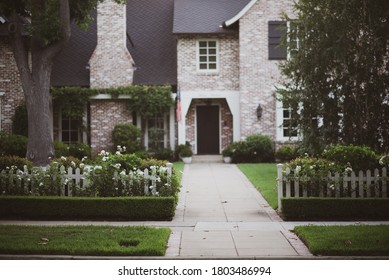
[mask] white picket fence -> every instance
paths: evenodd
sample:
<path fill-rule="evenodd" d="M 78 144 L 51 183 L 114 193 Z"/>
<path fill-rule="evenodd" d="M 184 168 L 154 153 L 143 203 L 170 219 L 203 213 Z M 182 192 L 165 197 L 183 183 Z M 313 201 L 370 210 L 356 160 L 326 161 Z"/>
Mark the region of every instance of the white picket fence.
<path fill-rule="evenodd" d="M 61 185 L 63 186 L 61 190 L 61 196 L 72 196 L 72 189 L 68 186 L 77 186 L 81 189 L 85 189 L 90 185 L 90 181 L 87 177 L 83 170 L 79 168 L 74 169 L 70 167 L 66 170 L 65 166 L 60 166 L 59 169 L 61 176 Z M 33 172 L 26 169 L 22 172 L 16 170 L 10 169 L 12 170 L 2 170 L 0 173 L 1 175 L 5 175 L 11 180 L 15 180 L 19 179 L 21 187 L 28 188 L 34 188 L 38 186 L 31 186 L 31 179 L 33 175 Z M 142 172 L 142 175 L 145 180 L 144 183 L 144 194 L 147 195 L 151 194 L 154 195 L 156 194 L 157 181 L 159 177 L 155 168 L 150 170 L 145 168 Z M 166 172 L 168 179 L 168 184 L 171 184 L 172 169 L 173 165 L 172 163 L 166 163 Z M 114 174 L 113 179 L 119 178 L 119 173 L 116 171 Z M 130 171 L 124 175 L 129 174 L 134 171 Z M 152 187 L 150 190 L 150 185 Z"/>
<path fill-rule="evenodd" d="M 369 170 L 365 172 L 364 171 L 354 172 L 337 173 L 333 174 L 329 173 L 326 178 L 303 178 L 298 176 L 294 176 L 294 171 L 287 168 L 283 172 L 283 164 L 278 164 L 277 180 L 278 184 L 278 210 L 282 212 L 281 197 L 344 197 L 357 198 L 380 197 L 387 198 L 389 193 L 389 186 L 387 168 L 376 169 L 372 172 Z"/>

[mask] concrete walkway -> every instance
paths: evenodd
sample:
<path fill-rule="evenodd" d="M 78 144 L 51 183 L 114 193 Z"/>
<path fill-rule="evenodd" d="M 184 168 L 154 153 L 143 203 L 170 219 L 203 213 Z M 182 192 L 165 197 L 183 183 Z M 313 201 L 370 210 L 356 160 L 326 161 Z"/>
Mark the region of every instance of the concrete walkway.
<path fill-rule="evenodd" d="M 241 172 L 236 165 L 230 164 L 204 162 L 191 164 L 185 166 L 179 202 L 175 217 L 172 223 L 176 225 L 180 224 L 190 226 L 173 232 L 168 252 L 169 256 L 192 257 L 221 257 L 236 258 L 281 257 L 311 256 L 306 248 L 295 235 L 281 225 L 282 220 Z"/>

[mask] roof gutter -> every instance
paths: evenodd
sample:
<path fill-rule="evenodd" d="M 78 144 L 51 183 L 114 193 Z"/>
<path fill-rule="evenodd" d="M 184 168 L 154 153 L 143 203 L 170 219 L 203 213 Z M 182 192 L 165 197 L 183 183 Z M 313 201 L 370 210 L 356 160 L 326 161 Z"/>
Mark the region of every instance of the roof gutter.
<path fill-rule="evenodd" d="M 240 12 L 230 19 L 225 21 L 223 24 L 226 27 L 228 27 L 232 25 L 245 15 L 258 0 L 251 0 Z"/>

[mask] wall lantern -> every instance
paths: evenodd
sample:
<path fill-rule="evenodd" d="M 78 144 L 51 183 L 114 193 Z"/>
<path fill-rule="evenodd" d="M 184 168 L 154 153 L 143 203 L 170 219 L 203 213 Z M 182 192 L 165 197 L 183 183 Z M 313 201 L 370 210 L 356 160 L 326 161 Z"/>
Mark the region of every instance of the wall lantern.
<path fill-rule="evenodd" d="M 256 110 L 256 115 L 258 120 L 261 120 L 259 119 L 263 116 L 262 115 L 263 110 L 261 105 L 259 104 Z"/>

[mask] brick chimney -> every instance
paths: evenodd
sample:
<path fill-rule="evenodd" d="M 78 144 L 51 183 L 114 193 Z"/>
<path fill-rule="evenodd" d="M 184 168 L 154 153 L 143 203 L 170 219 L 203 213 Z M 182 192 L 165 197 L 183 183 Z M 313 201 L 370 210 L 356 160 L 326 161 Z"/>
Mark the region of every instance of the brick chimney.
<path fill-rule="evenodd" d="M 133 80 L 134 62 L 126 46 L 126 5 L 116 3 L 112 0 L 107 0 L 98 4 L 97 11 L 97 46 L 89 62 L 90 66 L 90 86 L 93 88 L 106 88 L 131 85 Z"/>

